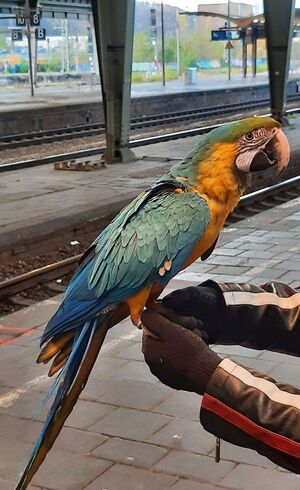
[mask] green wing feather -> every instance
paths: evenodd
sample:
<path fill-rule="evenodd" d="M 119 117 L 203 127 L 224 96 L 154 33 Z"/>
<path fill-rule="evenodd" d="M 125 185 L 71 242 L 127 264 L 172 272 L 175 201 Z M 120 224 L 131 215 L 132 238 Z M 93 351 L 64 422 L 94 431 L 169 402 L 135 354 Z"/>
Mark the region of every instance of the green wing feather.
<path fill-rule="evenodd" d="M 89 288 L 94 290 L 98 297 L 116 288 L 134 288 L 149 284 L 159 277 L 158 270 L 166 260 L 175 260 L 181 250 L 194 245 L 201 237 L 209 221 L 209 209 L 206 201 L 197 194 L 186 190 L 180 194 L 173 191 L 180 186 L 177 181 L 171 183 L 163 183 L 141 195 L 121 212 L 109 226 L 95 241 L 96 247 L 93 268 L 89 278 Z M 176 267 L 172 267 L 173 276 L 177 273 Z"/>

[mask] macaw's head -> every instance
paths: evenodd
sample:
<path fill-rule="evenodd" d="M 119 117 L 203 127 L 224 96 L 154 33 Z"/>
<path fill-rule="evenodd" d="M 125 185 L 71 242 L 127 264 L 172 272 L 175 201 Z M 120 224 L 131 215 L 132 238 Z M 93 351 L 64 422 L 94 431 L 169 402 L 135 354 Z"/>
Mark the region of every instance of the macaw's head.
<path fill-rule="evenodd" d="M 277 167 L 279 174 L 285 169 L 288 163 L 290 154 L 289 145 L 286 137 L 282 132 L 280 123 L 270 117 L 252 117 L 243 120 L 223 125 L 207 134 L 190 154 L 179 164 L 175 165 L 173 174 L 177 177 L 188 181 L 192 185 L 196 185 L 200 182 L 204 183 L 210 181 L 210 185 L 218 186 L 222 185 L 228 187 L 230 179 L 243 187 L 246 185 L 247 175 L 257 171 Z"/>
<path fill-rule="evenodd" d="M 225 155 L 227 150 L 229 154 L 232 153 L 233 159 L 233 163 L 237 169 L 244 173 L 250 173 L 262 170 L 269 169 L 270 167 L 277 166 L 278 173 L 283 172 L 289 162 L 290 152 L 288 141 L 281 129 L 280 123 L 270 117 L 254 117 L 221 126 L 210 133 L 205 139 L 205 145 L 208 145 L 213 153 L 216 149 L 222 149 Z"/>

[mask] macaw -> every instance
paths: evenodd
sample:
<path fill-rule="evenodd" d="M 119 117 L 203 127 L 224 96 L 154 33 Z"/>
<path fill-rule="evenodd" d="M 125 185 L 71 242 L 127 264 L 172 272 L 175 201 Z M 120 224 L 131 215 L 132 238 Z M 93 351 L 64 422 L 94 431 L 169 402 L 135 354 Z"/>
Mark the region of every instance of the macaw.
<path fill-rule="evenodd" d="M 210 255 L 228 215 L 236 206 L 246 186 L 248 176 L 251 172 L 267 169 L 276 164 L 280 172 L 287 166 L 289 159 L 289 144 L 277 121 L 269 117 L 253 117 L 221 126 L 207 134 L 182 162 L 176 164 L 150 187 L 125 207 L 99 235 L 84 254 L 67 289 L 62 303 L 47 325 L 41 339 L 41 345 L 45 345 L 36 361 L 45 363 L 54 358 L 48 376 L 60 372 L 49 394 L 56 392 L 55 398 L 35 447 L 16 489 L 25 489 L 49 451 L 85 385 L 107 333 L 108 329 L 129 315 L 134 325 L 141 327 L 141 314 L 145 306 L 156 300 L 169 281 L 180 271 L 187 267 L 200 257 L 204 259 Z"/>

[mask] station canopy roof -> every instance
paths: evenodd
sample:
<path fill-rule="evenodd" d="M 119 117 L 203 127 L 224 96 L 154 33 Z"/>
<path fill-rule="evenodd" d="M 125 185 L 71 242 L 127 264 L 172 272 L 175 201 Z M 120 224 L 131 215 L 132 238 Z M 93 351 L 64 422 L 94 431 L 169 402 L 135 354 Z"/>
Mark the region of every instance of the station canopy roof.
<path fill-rule="evenodd" d="M 249 27 L 253 24 L 260 23 L 264 23 L 264 15 L 263 13 L 251 16 L 244 17 L 238 16 L 230 16 L 230 21 L 234 24 L 239 28 L 245 28 Z M 224 19 L 226 21 L 228 21 L 228 15 L 224 14 L 220 12 L 205 11 L 201 11 L 200 7 L 199 5 L 199 10 L 194 12 L 188 11 L 190 12 L 180 12 L 181 15 L 194 15 L 198 16 L 217 17 Z M 295 8 L 294 24 L 300 25 L 300 8 Z"/>
<path fill-rule="evenodd" d="M 84 19 L 88 19 L 92 12 L 91 4 L 91 0 L 39 0 L 37 1 L 30 1 L 30 5 L 37 5 L 37 9 L 41 12 L 43 17 L 52 18 Z M 2 14 L 15 16 L 17 11 L 21 11 L 25 4 L 25 0 L 0 0 L 0 19 Z"/>

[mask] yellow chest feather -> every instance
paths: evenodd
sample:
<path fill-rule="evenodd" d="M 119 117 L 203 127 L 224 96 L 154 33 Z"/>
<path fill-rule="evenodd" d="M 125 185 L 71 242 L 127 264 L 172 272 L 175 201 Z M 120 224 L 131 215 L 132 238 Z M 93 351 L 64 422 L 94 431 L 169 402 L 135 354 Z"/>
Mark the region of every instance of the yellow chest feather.
<path fill-rule="evenodd" d="M 230 213 L 236 206 L 241 195 L 243 193 L 246 182 L 241 182 L 240 176 L 236 174 L 233 163 L 236 155 L 236 144 L 216 145 L 210 161 L 202 162 L 199 174 L 199 179 L 197 184 L 193 190 L 206 200 L 209 208 L 210 216 L 209 223 L 201 237 L 195 246 L 191 255 L 188 260 L 184 265 L 183 269 L 190 265 L 201 256 L 210 248 L 217 238 L 224 225 L 225 221 Z M 211 159 L 213 159 L 213 168 L 212 166 Z"/>

